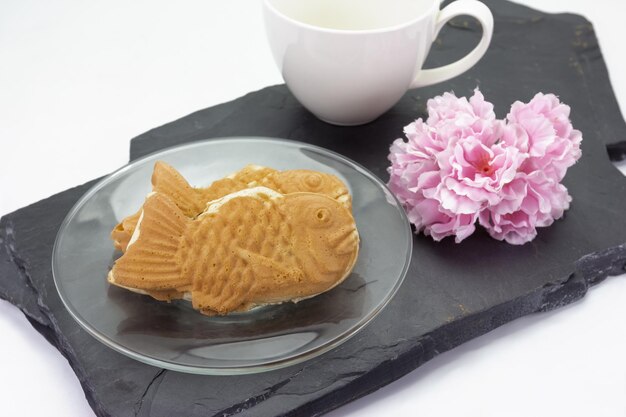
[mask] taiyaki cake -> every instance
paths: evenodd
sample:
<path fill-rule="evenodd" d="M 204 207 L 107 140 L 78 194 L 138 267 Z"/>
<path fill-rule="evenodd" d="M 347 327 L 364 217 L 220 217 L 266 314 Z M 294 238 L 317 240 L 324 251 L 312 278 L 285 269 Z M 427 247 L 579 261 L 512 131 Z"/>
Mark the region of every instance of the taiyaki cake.
<path fill-rule="evenodd" d="M 209 202 L 200 214 L 192 219 L 170 195 L 157 191 L 150 194 L 144 203 L 141 214 L 125 252 L 116 262 L 108 276 L 109 283 L 134 291 L 151 295 L 158 299 L 184 298 L 192 303 L 193 308 L 207 315 L 222 315 L 237 311 L 246 311 L 254 307 L 291 301 L 296 302 L 325 292 L 340 284 L 350 273 L 357 259 L 359 248 L 359 237 L 351 210 L 335 198 L 322 194 L 308 192 L 284 193 L 263 186 L 240 190 Z"/>
<path fill-rule="evenodd" d="M 176 169 L 162 161 L 156 161 L 152 177 L 152 191 L 160 193 L 169 197 L 187 217 L 194 218 L 206 208 L 207 203 L 239 190 L 259 186 L 264 186 L 283 194 L 298 192 L 310 192 L 323 194 L 335 199 L 351 210 L 351 197 L 347 188 L 343 182 L 334 175 L 308 170 L 296 170 L 278 171 L 271 168 L 255 165 L 249 165 L 225 178 L 216 181 L 206 188 L 193 188 Z M 125 251 L 141 214 L 141 209 L 136 213 L 123 219 L 112 231 L 111 237 L 117 250 Z"/>

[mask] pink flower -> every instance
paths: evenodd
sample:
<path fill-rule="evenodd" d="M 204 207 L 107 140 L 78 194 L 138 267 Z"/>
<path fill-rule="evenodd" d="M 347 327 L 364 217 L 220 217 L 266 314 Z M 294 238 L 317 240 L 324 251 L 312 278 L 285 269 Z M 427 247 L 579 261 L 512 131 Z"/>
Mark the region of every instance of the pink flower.
<path fill-rule="evenodd" d="M 507 147 L 501 144 L 486 146 L 473 136 L 461 138 L 438 155 L 437 160 L 440 169 L 439 173 L 440 181 L 435 188 L 427 189 L 423 191 L 425 197 L 437 199 L 444 209 L 455 214 L 469 214 L 476 213 L 488 206 L 494 205 L 500 202 L 502 188 L 514 179 L 518 169 L 527 156 L 514 147 Z"/>
<path fill-rule="evenodd" d="M 456 241 L 460 242 L 474 232 L 478 213 L 484 206 L 499 202 L 499 192 L 503 185 L 512 180 L 522 158 L 515 148 L 508 148 L 495 144 L 503 129 L 503 124 L 494 117 L 493 104 L 486 102 L 480 91 L 476 90 L 470 100 L 447 93 L 428 101 L 429 118 L 425 124 L 421 118 L 404 128 L 408 141 L 398 139 L 392 145 L 390 155 L 391 165 L 389 186 L 407 208 L 409 220 L 420 230 L 438 240 L 451 235 L 456 236 Z"/>
<path fill-rule="evenodd" d="M 416 146 L 416 142 L 411 141 L 405 142 L 400 138 L 392 144 L 389 158 L 393 164 L 388 170 L 390 174 L 389 188 L 407 209 L 407 215 L 411 223 L 415 225 L 418 231 L 423 230 L 426 235 L 431 235 L 437 242 L 447 236 L 457 234 L 464 238 L 474 233 L 477 215 L 468 216 L 464 215 L 455 216 L 440 209 L 440 202 L 424 197 L 422 190 L 440 182 L 439 173 L 439 168 L 434 157 L 435 153 L 423 150 Z M 425 129 L 426 125 L 419 120 L 413 124 L 419 129 Z M 416 130 L 416 135 L 422 137 L 424 141 L 428 141 L 428 136 Z"/>
<path fill-rule="evenodd" d="M 582 135 L 580 131 L 574 129 L 569 118 L 570 107 L 561 103 L 555 95 L 539 93 L 527 104 L 518 101 L 513 104 L 507 117 L 508 123 L 522 129 L 517 132 L 520 136 L 517 146 L 523 151 L 529 153 L 530 157 L 522 168 L 523 171 L 529 173 L 537 170 L 541 170 L 556 181 L 561 181 L 564 177 L 567 169 L 575 163 L 581 156 L 580 146 L 582 139 Z"/>
<path fill-rule="evenodd" d="M 469 101 L 465 98 L 457 98 L 452 94 L 448 93 L 428 101 L 429 118 L 426 123 L 419 119 L 405 127 L 406 142 L 398 138 L 391 146 L 389 158 L 391 162 L 389 187 L 406 207 L 409 220 L 421 231 L 437 240 L 454 234 L 458 243 L 474 232 L 478 212 L 475 204 L 481 205 L 490 191 L 482 192 L 480 183 L 489 182 L 486 178 L 502 176 L 502 165 L 508 163 L 499 146 L 493 153 L 490 148 L 496 141 L 503 124 L 496 120 L 492 105 L 486 101 L 477 89 Z M 442 176 L 449 177 L 449 189 L 436 190 L 443 180 Z M 447 162 L 441 160 L 441 154 L 453 152 Z M 464 186 L 463 179 L 474 185 L 475 190 L 470 189 L 472 185 Z M 442 170 L 441 163 L 448 167 L 447 171 Z M 455 156 L 453 144 L 458 144 Z M 456 189 L 461 195 L 456 196 Z M 479 199 L 478 203 L 471 198 Z"/>
<path fill-rule="evenodd" d="M 534 239 L 537 233 L 536 228 L 549 226 L 557 219 L 561 218 L 572 200 L 568 193 L 566 187 L 550 178 L 541 171 L 536 171 L 530 174 L 520 173 L 514 182 L 509 185 L 516 190 L 507 190 L 514 198 L 510 200 L 503 199 L 502 203 L 482 211 L 479 216 L 479 222 L 489 233 L 493 238 L 506 241 L 511 244 L 524 244 Z M 512 206 L 509 201 L 516 201 Z"/>
<path fill-rule="evenodd" d="M 455 214 L 441 207 L 441 202 L 435 199 L 424 197 L 423 190 L 435 187 L 440 181 L 439 174 L 433 162 L 419 165 L 424 169 L 413 177 L 418 179 L 412 188 L 401 185 L 407 182 L 405 178 L 392 175 L 389 185 L 390 188 L 407 209 L 407 216 L 410 222 L 415 225 L 418 232 L 423 230 L 426 235 L 432 236 L 434 240 L 439 241 L 445 237 L 455 235 L 457 243 L 469 236 L 475 231 L 475 223 L 478 217 L 478 213 L 464 214 Z"/>
<path fill-rule="evenodd" d="M 433 129 L 424 124 L 421 119 L 404 128 L 409 139 L 405 143 L 401 138 L 394 141 L 390 149 L 389 159 L 392 163 L 388 170 L 390 176 L 389 187 L 406 207 L 413 207 L 424 199 L 420 190 L 423 186 L 423 181 L 429 173 L 437 173 L 439 169 L 434 156 L 438 153 L 436 140 L 431 135 Z M 409 219 L 414 223 L 415 219 Z"/>
<path fill-rule="evenodd" d="M 511 108 L 507 123 L 496 119 L 492 104 L 486 101 L 477 89 L 469 100 L 447 93 L 429 100 L 427 105 L 429 117 L 425 123 L 421 118 L 404 128 L 407 140 L 397 139 L 390 148 L 389 186 L 406 209 L 409 220 L 420 231 L 438 241 L 447 236 L 454 236 L 457 243 L 474 233 L 476 220 L 495 238 L 514 244 L 524 244 L 536 236 L 536 228 L 548 226 L 568 209 L 571 198 L 560 182 L 566 171 L 580 156 L 581 133 L 573 129 L 569 118 L 569 107 L 561 104 L 555 96 L 539 94 L 527 104 L 516 102 Z"/>
<path fill-rule="evenodd" d="M 474 94 L 468 101 L 465 97 L 458 98 L 452 93 L 445 93 L 441 96 L 434 97 L 427 102 L 428 117 L 426 124 L 434 129 L 436 135 L 439 139 L 441 146 L 440 150 L 444 149 L 448 143 L 453 142 L 460 138 L 472 136 L 489 146 L 499 138 L 503 123 L 496 119 L 492 104 L 484 100 L 482 93 L 476 88 Z"/>
<path fill-rule="evenodd" d="M 424 199 L 411 210 L 412 217 L 417 220 L 414 224 L 418 227 L 419 224 L 423 230 L 425 235 L 430 236 L 435 240 L 439 241 L 448 236 L 455 236 L 455 242 L 459 243 L 466 238 L 473 234 L 476 228 L 475 224 L 478 217 L 478 213 L 452 215 L 439 207 L 439 202 L 433 199 Z"/>

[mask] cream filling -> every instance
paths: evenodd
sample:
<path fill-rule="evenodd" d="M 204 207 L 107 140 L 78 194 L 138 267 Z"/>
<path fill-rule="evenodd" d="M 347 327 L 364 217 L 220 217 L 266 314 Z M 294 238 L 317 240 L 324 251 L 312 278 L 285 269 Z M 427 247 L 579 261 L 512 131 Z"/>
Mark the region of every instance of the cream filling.
<path fill-rule="evenodd" d="M 336 200 L 340 203 L 344 205 L 348 202 L 350 201 L 350 196 L 347 194 L 343 194 L 345 195 L 340 195 Z"/>
<path fill-rule="evenodd" d="M 136 226 L 131 237 L 127 246 L 126 250 L 137 241 L 140 235 L 140 226 L 143 219 L 144 212 L 142 210 Z"/>
<path fill-rule="evenodd" d="M 127 246 L 126 251 L 133 244 L 137 241 L 140 235 L 140 226 L 143 219 L 144 212 L 142 210 L 136 226 L 131 237 Z M 152 191 L 146 196 L 146 200 L 157 193 L 154 191 Z"/>
<path fill-rule="evenodd" d="M 283 195 L 266 187 L 257 187 L 245 189 L 232 193 L 220 198 L 207 203 L 205 211 L 198 216 L 198 219 L 206 215 L 217 213 L 222 206 L 231 200 L 240 197 L 251 197 L 258 198 L 262 195 L 265 195 L 273 200 L 278 199 L 283 197 Z"/>

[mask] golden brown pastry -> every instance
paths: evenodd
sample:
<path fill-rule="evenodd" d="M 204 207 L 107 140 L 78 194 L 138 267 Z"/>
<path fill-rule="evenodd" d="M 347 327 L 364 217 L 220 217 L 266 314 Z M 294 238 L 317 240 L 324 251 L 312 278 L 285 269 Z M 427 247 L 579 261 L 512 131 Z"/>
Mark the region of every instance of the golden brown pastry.
<path fill-rule="evenodd" d="M 113 284 L 140 292 L 155 292 L 164 299 L 183 297 L 192 301 L 193 307 L 206 314 L 226 314 L 233 311 L 244 311 L 256 306 L 305 299 L 329 290 L 343 281 L 349 274 L 357 259 L 359 243 L 355 222 L 349 209 L 335 199 L 323 194 L 303 193 L 281 194 L 264 186 L 238 191 L 214 201 L 195 219 L 190 219 L 171 198 L 158 192 L 150 195 L 143 206 L 143 213 L 125 253 L 115 264 L 107 279 Z"/>
<path fill-rule="evenodd" d="M 156 161 L 152 177 L 153 192 L 157 192 L 169 197 L 187 217 L 194 218 L 206 208 L 207 203 L 234 192 L 244 189 L 262 185 L 283 194 L 298 192 L 310 192 L 323 194 L 338 200 L 351 210 L 351 198 L 346 185 L 334 175 L 308 170 L 298 170 L 278 171 L 271 168 L 255 165 L 249 165 L 229 176 L 214 182 L 206 188 L 195 188 L 190 185 L 179 172 L 165 162 Z M 125 251 L 141 213 L 141 209 L 134 214 L 125 218 L 112 230 L 111 237 L 117 250 Z"/>
<path fill-rule="evenodd" d="M 245 168 L 239 172 L 234 174 L 233 178 L 226 178 L 216 181 L 206 188 L 193 188 L 177 170 L 165 162 L 156 161 L 151 179 L 153 192 L 157 192 L 170 197 L 187 217 L 193 218 L 204 210 L 208 201 L 214 200 L 236 191 L 247 188 L 247 184 L 239 180 L 239 173 L 244 178 L 249 178 L 254 174 Z M 117 250 L 125 251 L 141 214 L 141 207 L 136 213 L 123 219 L 120 223 L 116 225 L 111 234 L 111 238 Z M 265 168 L 262 172 L 266 172 Z"/>

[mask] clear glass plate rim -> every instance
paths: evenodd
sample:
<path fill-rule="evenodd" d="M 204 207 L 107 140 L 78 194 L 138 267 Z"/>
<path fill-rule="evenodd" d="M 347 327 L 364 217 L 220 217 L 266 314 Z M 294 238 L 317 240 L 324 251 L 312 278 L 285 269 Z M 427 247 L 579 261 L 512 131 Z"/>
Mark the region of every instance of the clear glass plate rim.
<path fill-rule="evenodd" d="M 405 212 L 396 197 L 378 177 L 360 164 L 334 151 L 318 146 L 294 140 L 278 138 L 249 136 L 234 136 L 205 139 L 161 149 L 150 153 L 132 161 L 102 178 L 80 197 L 65 217 L 57 233 L 53 247 L 51 269 L 56 290 L 65 308 L 76 322 L 93 337 L 108 347 L 138 361 L 161 368 L 188 373 L 210 375 L 232 375 L 257 373 L 287 367 L 316 357 L 342 344 L 368 325 L 386 306 L 392 300 L 405 279 L 411 261 L 413 241 L 411 227 Z M 165 156 L 169 153 L 202 146 L 208 143 L 226 143 L 233 141 L 262 141 L 302 148 L 308 148 L 330 156 L 348 165 L 381 187 L 395 202 L 405 227 L 405 235 L 407 254 L 400 276 L 385 298 L 367 315 L 346 332 L 319 346 L 290 357 L 266 362 L 261 365 L 239 366 L 235 367 L 191 366 L 153 357 L 126 347 L 98 332 L 75 311 L 70 301 L 65 298 L 59 287 L 56 270 L 56 259 L 60 241 L 67 226 L 84 204 L 106 184 L 146 161 L 157 156 Z"/>

